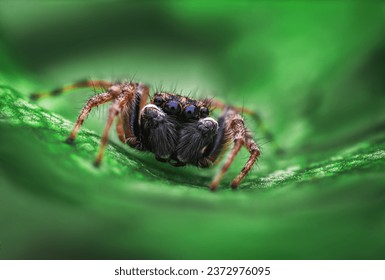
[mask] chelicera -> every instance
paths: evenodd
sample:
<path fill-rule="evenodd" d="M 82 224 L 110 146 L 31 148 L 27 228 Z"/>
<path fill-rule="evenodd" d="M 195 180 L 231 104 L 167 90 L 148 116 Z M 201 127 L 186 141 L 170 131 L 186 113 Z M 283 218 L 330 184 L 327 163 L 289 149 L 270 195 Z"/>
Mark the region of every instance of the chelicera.
<path fill-rule="evenodd" d="M 71 132 L 66 142 L 73 143 L 80 128 L 92 108 L 107 102 L 112 103 L 109 109 L 108 117 L 95 162 L 96 167 L 100 165 L 111 128 L 115 119 L 117 119 L 116 128 L 120 141 L 137 150 L 152 152 L 157 160 L 176 166 L 192 165 L 202 168 L 208 168 L 218 163 L 227 149 L 232 146 L 227 158 L 218 173 L 213 179 L 210 185 L 210 190 L 215 190 L 219 184 L 223 176 L 228 170 L 242 146 L 246 147 L 250 155 L 242 170 L 231 183 L 231 188 L 237 188 L 242 180 L 250 170 L 260 155 L 260 149 L 245 126 L 241 113 L 256 114 L 252 111 L 234 106 L 228 106 L 217 100 L 213 99 L 195 100 L 181 95 L 165 92 L 157 92 L 150 98 L 149 88 L 146 84 L 132 82 L 120 83 L 112 83 L 104 81 L 83 81 L 46 93 L 31 94 L 31 98 L 36 99 L 47 96 L 54 96 L 75 88 L 88 87 L 105 89 L 105 91 L 90 98 L 83 107 Z M 210 116 L 214 108 L 223 111 L 217 120 Z"/>

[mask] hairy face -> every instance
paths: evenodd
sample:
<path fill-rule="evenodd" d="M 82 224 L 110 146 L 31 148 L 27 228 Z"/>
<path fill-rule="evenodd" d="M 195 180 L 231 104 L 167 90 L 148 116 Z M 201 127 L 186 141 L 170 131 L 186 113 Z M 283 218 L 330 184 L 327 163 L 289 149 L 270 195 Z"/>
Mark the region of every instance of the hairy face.
<path fill-rule="evenodd" d="M 143 139 L 146 148 L 154 153 L 157 159 L 164 161 L 172 160 L 182 164 L 191 164 L 198 165 L 199 160 L 201 159 L 206 149 L 213 141 L 218 129 L 218 123 L 213 119 L 209 117 L 209 101 L 205 100 L 193 100 L 182 96 L 165 93 L 156 93 L 152 99 L 152 103 L 145 106 L 140 114 Z"/>

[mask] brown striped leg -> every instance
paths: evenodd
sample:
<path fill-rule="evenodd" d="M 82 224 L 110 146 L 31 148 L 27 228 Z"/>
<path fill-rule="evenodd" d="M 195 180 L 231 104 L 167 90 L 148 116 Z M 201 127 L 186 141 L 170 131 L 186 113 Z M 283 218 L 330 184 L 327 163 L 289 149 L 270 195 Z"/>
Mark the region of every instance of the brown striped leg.
<path fill-rule="evenodd" d="M 119 105 L 117 99 L 110 108 L 108 117 L 101 142 L 98 153 L 96 159 L 94 163 L 95 166 L 99 166 L 104 152 L 105 146 L 108 140 L 109 131 L 114 120 L 117 115 L 119 114 L 120 110 Z"/>
<path fill-rule="evenodd" d="M 116 126 L 116 131 L 118 135 L 120 141 L 125 144 L 126 142 L 126 140 L 124 130 L 122 116 L 122 114 L 119 114 L 118 119 Z"/>
<path fill-rule="evenodd" d="M 250 153 L 250 156 L 247 162 L 244 167 L 240 173 L 233 181 L 231 185 L 233 189 L 237 188 L 239 184 L 241 181 L 250 170 L 258 158 L 260 154 L 260 151 L 257 145 L 253 139 L 249 131 L 246 131 L 245 136 L 245 145 Z"/>
<path fill-rule="evenodd" d="M 275 151 L 278 154 L 283 152 L 283 151 L 274 139 L 274 136 L 270 130 L 266 128 L 266 127 L 260 115 L 256 112 L 250 109 L 242 107 L 233 106 L 231 107 L 239 113 L 244 113 L 251 116 L 252 118 L 256 123 L 261 134 L 265 135 L 265 137 L 269 140 L 267 141 L 271 141 Z M 219 109 L 224 110 L 228 105 L 224 104 L 221 100 L 213 99 L 211 103 L 212 106 Z"/>
<path fill-rule="evenodd" d="M 134 96 L 134 101 L 132 106 L 130 106 L 129 110 L 125 110 L 122 114 L 123 126 L 125 137 L 125 142 L 132 147 L 135 147 L 138 142 L 137 137 L 134 132 L 130 122 L 131 118 L 138 116 L 143 107 L 148 103 L 149 93 L 149 88 L 146 84 L 138 83 L 136 90 L 139 94 Z"/>
<path fill-rule="evenodd" d="M 94 163 L 95 166 L 99 166 L 101 162 L 108 139 L 109 132 L 115 118 L 117 116 L 125 109 L 130 107 L 135 97 L 136 87 L 134 84 L 130 84 L 128 87 L 122 88 L 122 93 L 118 96 L 116 98 L 110 108 L 107 121 L 101 141 L 98 154 Z"/>
<path fill-rule="evenodd" d="M 106 92 L 106 93 L 99 94 L 89 99 L 86 104 L 81 111 L 81 112 L 78 117 L 75 125 L 70 135 L 67 139 L 66 142 L 70 144 L 73 142 L 79 130 L 85 119 L 88 115 L 90 112 L 92 108 L 107 102 L 113 99 L 114 95 L 110 93 Z"/>
<path fill-rule="evenodd" d="M 239 113 L 243 113 L 242 112 L 252 116 L 254 118 L 259 121 L 260 121 L 260 116 L 254 111 L 247 108 L 234 106 L 230 106 Z M 224 109 L 229 106 L 227 105 L 221 101 L 216 99 L 212 99 L 211 102 L 211 106 L 224 110 Z"/>
<path fill-rule="evenodd" d="M 60 95 L 65 92 L 68 91 L 80 88 L 94 88 L 103 89 L 105 90 L 113 84 L 110 82 L 105 81 L 101 80 L 83 80 L 85 81 L 80 81 L 76 83 L 62 87 L 53 90 L 49 92 L 34 93 L 30 95 L 31 100 L 36 100 L 45 97 L 49 97 L 56 96 Z"/>
<path fill-rule="evenodd" d="M 149 94 L 149 87 L 147 85 L 140 83 L 138 86 L 137 91 L 141 94 L 141 98 L 140 102 L 139 111 L 140 112 L 147 103 L 148 102 Z"/>
<path fill-rule="evenodd" d="M 230 124 L 228 128 L 228 129 L 232 131 L 234 141 L 234 145 L 228 156 L 228 157 L 225 163 L 222 167 L 219 174 L 215 177 L 210 186 L 210 190 L 215 190 L 223 176 L 227 171 L 233 162 L 236 156 L 245 142 L 245 129 L 243 121 L 240 115 L 236 113 L 235 115 L 231 114 L 227 117 L 233 117 L 233 119 L 228 121 L 230 121 Z"/>

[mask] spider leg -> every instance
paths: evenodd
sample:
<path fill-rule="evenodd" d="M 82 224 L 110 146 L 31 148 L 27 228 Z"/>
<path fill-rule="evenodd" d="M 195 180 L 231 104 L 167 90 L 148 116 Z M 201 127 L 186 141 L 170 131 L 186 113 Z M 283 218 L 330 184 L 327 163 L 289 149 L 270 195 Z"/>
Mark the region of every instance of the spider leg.
<path fill-rule="evenodd" d="M 246 108 L 242 107 L 232 106 L 232 108 L 241 114 L 244 113 L 250 116 L 255 121 L 257 125 L 259 130 L 268 140 L 269 141 L 271 141 L 275 151 L 278 154 L 283 152 L 283 151 L 274 139 L 274 135 L 273 134 L 270 130 L 266 128 L 266 126 L 261 117 L 256 111 Z M 223 110 L 227 107 L 227 105 L 221 101 L 216 99 L 212 99 L 214 100 L 211 100 L 211 105 L 216 108 Z"/>
<path fill-rule="evenodd" d="M 136 84 L 129 84 L 129 87 L 122 89 L 120 94 L 116 97 L 113 103 L 110 107 L 107 121 L 101 141 L 98 153 L 96 159 L 94 163 L 95 166 L 99 166 L 103 156 L 106 144 L 107 144 L 109 132 L 115 118 L 121 113 L 124 108 L 130 107 L 131 103 L 134 99 L 135 94 L 136 90 Z"/>
<path fill-rule="evenodd" d="M 239 175 L 235 178 L 231 184 L 232 188 L 236 188 L 244 177 L 248 173 L 260 154 L 260 151 L 257 145 L 253 139 L 250 133 L 246 128 L 243 121 L 242 117 L 236 111 L 233 107 L 224 109 L 226 110 L 224 117 L 225 117 L 224 124 L 227 126 L 223 129 L 227 130 L 230 135 L 225 135 L 221 137 L 224 140 L 220 140 L 224 143 L 223 147 L 225 147 L 229 137 L 233 139 L 234 143 L 233 147 L 229 153 L 226 161 L 222 167 L 219 174 L 215 177 L 210 186 L 210 190 L 215 190 L 223 176 L 228 170 L 242 146 L 246 146 L 250 153 L 250 157 L 242 170 Z"/>
<path fill-rule="evenodd" d="M 257 112 L 247 108 L 235 106 L 231 106 L 233 109 L 239 113 L 243 113 L 242 112 L 252 116 L 254 118 L 258 121 L 260 121 L 260 117 Z M 224 109 L 229 106 L 217 99 L 212 99 L 211 102 L 211 106 L 224 110 Z"/>
<path fill-rule="evenodd" d="M 139 113 L 147 103 L 147 101 L 149 97 L 149 87 L 147 85 L 140 83 L 139 82 L 137 90 L 141 95 L 139 110 Z"/>
<path fill-rule="evenodd" d="M 126 143 L 126 139 L 124 131 L 123 123 L 122 116 L 123 118 L 122 114 L 119 114 L 118 119 L 116 126 L 116 131 L 118 135 L 119 140 L 123 143 L 125 144 Z"/>
<path fill-rule="evenodd" d="M 232 135 L 232 139 L 234 140 L 234 145 L 230 152 L 226 161 L 223 165 L 219 173 L 214 179 L 210 185 L 210 190 L 215 190 L 223 176 L 228 170 L 241 148 L 245 143 L 245 135 L 246 131 L 242 117 L 232 108 L 227 111 L 225 122 L 229 122 L 227 125 L 227 130 L 229 130 Z"/>
<path fill-rule="evenodd" d="M 246 130 L 245 137 L 245 145 L 249 152 L 250 152 L 250 156 L 247 162 L 239 174 L 232 182 L 231 186 L 233 189 L 237 188 L 239 184 L 241 181 L 250 170 L 258 158 L 260 154 L 260 151 L 257 145 L 253 139 L 249 131 Z"/>
<path fill-rule="evenodd" d="M 108 140 L 108 134 L 114 119 L 119 114 L 120 110 L 118 100 L 116 100 L 110 108 L 106 126 L 105 127 L 103 135 L 99 149 L 96 159 L 94 163 L 95 166 L 99 166 L 104 152 L 105 146 Z"/>
<path fill-rule="evenodd" d="M 113 94 L 109 92 L 104 92 L 106 93 L 99 94 L 90 98 L 82 109 L 78 117 L 75 125 L 70 135 L 67 139 L 66 142 L 70 144 L 73 142 L 79 130 L 85 119 L 88 115 L 90 112 L 92 108 L 107 102 L 113 99 L 114 95 Z"/>
<path fill-rule="evenodd" d="M 124 135 L 125 135 L 124 142 L 132 147 L 136 147 L 138 143 L 138 137 L 139 131 L 138 133 L 139 116 L 140 112 L 147 103 L 149 98 L 149 88 L 146 84 L 138 83 L 136 90 L 137 91 L 134 97 L 134 100 L 128 110 L 123 111 L 122 115 Z"/>
<path fill-rule="evenodd" d="M 83 80 L 72 84 L 52 90 L 52 91 L 48 92 L 32 93 L 29 97 L 33 100 L 35 100 L 46 97 L 57 96 L 67 91 L 80 88 L 97 88 L 106 89 L 112 85 L 112 83 L 110 82 L 105 81 L 101 80 Z"/>

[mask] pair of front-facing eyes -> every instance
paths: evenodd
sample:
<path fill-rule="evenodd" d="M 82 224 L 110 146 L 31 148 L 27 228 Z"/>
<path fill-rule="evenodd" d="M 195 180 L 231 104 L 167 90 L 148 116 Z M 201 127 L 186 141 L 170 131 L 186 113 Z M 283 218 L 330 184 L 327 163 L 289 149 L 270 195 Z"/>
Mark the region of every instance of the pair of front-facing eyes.
<path fill-rule="evenodd" d="M 208 108 L 204 107 L 200 107 L 200 108 L 195 105 L 189 105 L 183 108 L 179 102 L 175 100 L 169 100 L 165 101 L 161 96 L 155 96 L 153 101 L 155 105 L 163 109 L 167 114 L 174 115 L 181 115 L 187 119 L 195 119 L 204 118 L 208 116 L 209 112 Z"/>

